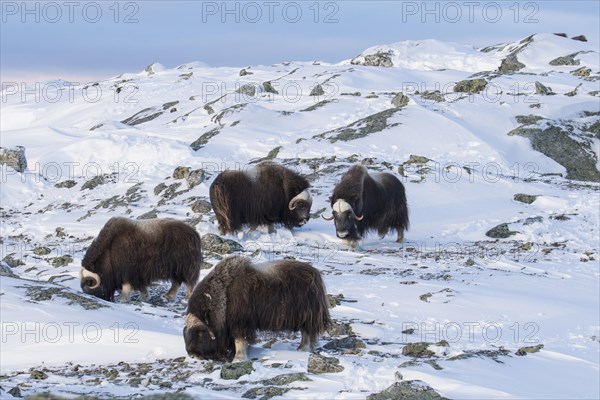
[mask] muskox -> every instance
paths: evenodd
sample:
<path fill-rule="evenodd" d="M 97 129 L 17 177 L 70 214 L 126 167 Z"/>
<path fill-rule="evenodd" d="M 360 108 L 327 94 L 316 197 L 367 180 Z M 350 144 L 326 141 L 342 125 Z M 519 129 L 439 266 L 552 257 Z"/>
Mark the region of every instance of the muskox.
<path fill-rule="evenodd" d="M 252 264 L 249 258 L 238 256 L 232 256 L 218 263 L 214 268 L 194 289 L 188 303 L 188 311 L 183 332 L 187 353 L 193 357 L 203 359 L 226 360 L 242 361 L 247 358 L 248 343 L 254 341 L 258 330 L 278 333 L 301 331 L 302 336 L 298 351 L 315 351 L 318 334 L 324 332 L 331 322 L 329 314 L 325 288 L 320 273 L 308 263 L 290 260 L 283 260 L 262 264 Z"/>
<path fill-rule="evenodd" d="M 274 225 L 282 224 L 288 228 L 296 227 L 304 225 L 310 217 L 310 209 L 312 201 L 308 188 L 309 184 L 305 178 L 294 172 L 282 166 L 272 162 L 263 162 L 245 171 L 224 171 L 218 175 L 210 187 L 210 200 L 216 216 L 221 234 L 232 233 L 239 231 L 245 223 L 253 230 L 262 225 L 267 225 L 272 233 Z"/>
<path fill-rule="evenodd" d="M 384 237 L 390 229 L 397 231 L 397 242 L 402 242 L 404 235 L 404 231 L 408 230 L 409 222 L 407 202 L 404 186 L 395 176 L 389 173 L 369 173 L 363 165 L 354 165 L 342 177 L 340 181 L 335 187 L 330 200 L 333 215 L 329 217 L 322 216 L 327 220 L 334 220 L 337 236 L 347 241 L 351 248 L 355 248 L 358 240 L 368 231 L 377 230 L 380 238 Z"/>
<path fill-rule="evenodd" d="M 113 300 L 115 290 L 122 289 L 119 301 L 127 301 L 132 289 L 140 291 L 140 300 L 145 301 L 148 295 L 147 288 L 153 281 L 170 280 L 172 284 L 165 297 L 171 300 L 175 297 L 181 284 L 186 283 L 188 297 L 198 280 L 202 258 L 200 237 L 194 228 L 180 221 L 169 219 L 144 220 L 136 221 L 120 217 L 113 217 L 106 223 L 88 249 L 82 261 L 81 280 L 81 287 L 84 292 L 108 300 Z"/>

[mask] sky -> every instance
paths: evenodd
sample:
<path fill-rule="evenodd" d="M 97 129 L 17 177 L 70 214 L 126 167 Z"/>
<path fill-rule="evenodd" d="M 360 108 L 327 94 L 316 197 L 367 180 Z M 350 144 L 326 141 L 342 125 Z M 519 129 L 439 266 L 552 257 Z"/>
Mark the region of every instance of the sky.
<path fill-rule="evenodd" d="M 2 1 L 0 33 L 0 78 L 3 82 L 28 82 L 51 79 L 85 82 L 107 78 L 126 72 L 137 72 L 155 61 L 169 67 L 199 60 L 211 66 L 241 67 L 261 64 L 265 65 L 288 61 L 321 61 L 335 63 L 355 56 L 368 47 L 406 40 L 435 39 L 468 44 L 478 47 L 517 40 L 534 33 L 563 32 L 571 36 L 585 34 L 592 43 L 599 43 L 600 17 L 600 1 L 578 1 L 314 1 L 177 1 L 126 1 L 107 0 L 85 1 L 64 0 L 50 1 Z"/>

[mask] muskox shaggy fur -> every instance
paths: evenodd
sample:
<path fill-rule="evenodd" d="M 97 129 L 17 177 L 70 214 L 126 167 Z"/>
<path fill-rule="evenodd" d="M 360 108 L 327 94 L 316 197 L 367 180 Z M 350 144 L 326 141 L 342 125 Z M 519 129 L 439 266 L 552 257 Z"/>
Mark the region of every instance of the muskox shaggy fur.
<path fill-rule="evenodd" d="M 311 197 L 308 191 L 309 183 L 304 177 L 282 166 L 272 162 L 263 162 L 245 171 L 225 171 L 219 174 L 210 187 L 210 201 L 215 212 L 221 234 L 232 233 L 240 230 L 245 223 L 253 230 L 262 225 L 269 226 L 269 232 L 273 232 L 273 225 L 281 224 L 289 228 L 304 225 L 310 217 Z"/>
<path fill-rule="evenodd" d="M 115 290 L 121 289 L 120 301 L 127 301 L 131 289 L 140 291 L 142 300 L 147 300 L 147 287 L 153 282 L 161 280 L 170 280 L 172 285 L 165 297 L 173 300 L 182 282 L 186 284 L 188 297 L 198 280 L 202 258 L 200 238 L 196 230 L 183 222 L 170 219 L 160 219 L 135 221 L 120 217 L 113 217 L 106 223 L 88 249 L 82 261 L 81 287 L 84 292 L 107 300 L 113 300 Z"/>
<path fill-rule="evenodd" d="M 248 343 L 254 341 L 258 330 L 276 332 L 292 332 L 301 331 L 302 337 L 298 351 L 315 351 L 318 334 L 324 332 L 331 322 L 329 314 L 325 288 L 320 273 L 308 263 L 290 260 L 282 260 L 264 264 L 253 265 L 248 258 L 233 256 L 218 263 L 210 273 L 195 287 L 188 304 L 188 311 L 183 332 L 187 352 L 190 356 L 203 359 L 228 360 L 241 361 L 247 358 Z"/>
<path fill-rule="evenodd" d="M 401 242 L 409 225 L 408 208 L 404 186 L 395 176 L 389 173 L 377 173 L 369 174 L 366 168 L 361 165 L 354 165 L 342 177 L 340 182 L 336 185 L 330 199 L 333 215 L 326 220 L 334 219 L 337 236 L 349 242 L 350 247 L 356 247 L 356 242 L 367 232 L 371 230 L 377 230 L 380 237 L 384 237 L 390 229 L 397 231 L 397 242 Z"/>

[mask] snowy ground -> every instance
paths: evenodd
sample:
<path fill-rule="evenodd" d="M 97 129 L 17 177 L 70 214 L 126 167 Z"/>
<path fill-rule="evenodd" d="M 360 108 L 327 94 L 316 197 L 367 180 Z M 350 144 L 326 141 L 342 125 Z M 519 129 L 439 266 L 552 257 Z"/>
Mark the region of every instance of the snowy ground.
<path fill-rule="evenodd" d="M 399 381 L 421 380 L 447 398 L 599 398 L 600 390 L 599 183 L 566 178 L 569 169 L 533 148 L 527 137 L 506 134 L 526 124 L 516 117 L 534 115 L 544 118 L 536 127 L 548 123 L 568 127 L 571 139 L 586 145 L 597 169 L 600 138 L 591 128 L 600 115 L 598 46 L 548 34 L 535 35 L 516 56 L 526 66 L 516 73 L 492 73 L 521 42 L 483 52 L 464 45 L 431 41 L 398 43 L 369 49 L 360 56 L 391 50 L 392 68 L 356 65 L 349 60 L 333 65 L 310 61 L 244 68 L 252 74 L 240 76 L 240 68 L 212 68 L 197 62 L 171 69 L 154 64 L 141 73 L 129 73 L 100 82 L 71 86 L 59 81 L 41 83 L 37 97 L 7 88 L 2 94 L 1 147 L 25 146 L 29 170 L 23 173 L 1 165 L 1 256 L 15 276 L 0 278 L 1 326 L 0 397 L 10 398 L 16 386 L 24 396 L 45 390 L 64 395 L 126 396 L 179 391 L 198 398 L 250 398 L 254 388 L 280 387 L 282 398 L 362 399 Z M 290 256 L 313 263 L 323 274 L 328 293 L 339 300 L 331 312 L 338 328 L 321 337 L 319 355 L 338 358 L 342 371 L 319 374 L 308 367 L 309 354 L 294 352 L 300 337 L 264 337 L 250 349 L 254 371 L 233 381 L 221 378 L 222 364 L 187 359 L 182 334 L 185 303 L 183 289 L 172 304 L 163 300 L 168 284 L 153 286 L 149 303 L 109 303 L 84 295 L 79 287 L 79 266 L 85 250 L 105 222 L 112 216 L 172 217 L 193 223 L 201 234 L 217 233 L 213 213 L 195 206 L 207 200 L 209 186 L 219 170 L 244 168 L 265 157 L 288 165 L 311 178 L 314 218 L 302 228 L 269 234 L 260 230 L 227 237 L 243 245 L 243 253 L 259 261 Z M 373 170 L 393 172 L 405 183 L 410 208 L 411 228 L 401 246 L 391 234 L 382 240 L 369 234 L 354 253 L 336 238 L 333 225 L 319 217 L 328 212 L 327 199 L 340 175 L 357 161 Z M 456 93 L 451 90 L 459 80 L 484 78 L 489 86 L 481 93 Z M 205 171 L 202 183 L 171 177 L 178 165 Z M 504 222 L 516 234 L 504 239 L 489 238 L 485 232 Z M 268 379 L 294 372 L 309 379 L 276 385 Z M 577 65 L 550 65 L 550 60 L 576 53 Z M 390 101 L 401 91 L 411 98 L 407 105 L 396 109 Z M 418 356 L 407 350 L 416 342 L 427 342 L 429 353 Z M 551 88 L 555 95 L 535 94 L 535 81 Z M 538 196 L 530 205 L 513 199 L 519 193 Z M 591 71 L 587 78 L 570 73 L 586 65 Z M 423 93 L 440 90 L 442 98 L 437 101 Z M 318 84 L 324 93 L 309 95 Z M 219 256 L 212 254 L 206 259 L 213 265 Z M 516 355 L 524 346 L 533 352 Z"/>

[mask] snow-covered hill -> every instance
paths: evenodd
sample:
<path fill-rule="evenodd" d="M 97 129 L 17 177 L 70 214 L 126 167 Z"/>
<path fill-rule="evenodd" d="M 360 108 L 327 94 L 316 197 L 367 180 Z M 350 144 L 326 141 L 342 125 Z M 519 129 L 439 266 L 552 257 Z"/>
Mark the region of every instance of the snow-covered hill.
<path fill-rule="evenodd" d="M 597 398 L 599 394 L 600 289 L 599 246 L 600 211 L 600 58 L 595 45 L 551 34 L 537 34 L 516 42 L 476 49 L 468 45 L 427 40 L 376 46 L 339 63 L 297 62 L 239 68 L 213 68 L 199 62 L 168 68 L 156 63 L 139 73 L 127 73 L 104 81 L 74 84 L 58 80 L 27 87 L 5 86 L 2 95 L 1 140 L 2 173 L 1 206 L 2 273 L 0 295 L 2 328 L 1 397 L 45 391 L 71 396 L 80 393 L 123 397 L 181 390 L 194 398 L 231 398 L 279 395 L 283 398 L 364 398 L 392 386 L 414 391 L 420 380 L 447 398 Z M 224 238 L 241 243 L 242 253 L 261 261 L 289 256 L 311 262 L 323 273 L 328 292 L 337 304 L 331 311 L 336 327 L 320 340 L 319 356 L 336 358 L 342 368 L 316 370 L 314 357 L 293 351 L 300 337 L 266 337 L 251 347 L 251 373 L 229 381 L 221 375 L 230 366 L 187 359 L 182 336 L 185 302 L 183 290 L 172 304 L 165 301 L 166 283 L 153 288 L 149 303 L 112 304 L 84 295 L 79 288 L 79 266 L 87 245 L 111 216 L 176 218 L 193 224 L 202 235 L 218 233 L 208 199 L 210 182 L 223 169 L 242 169 L 263 159 L 273 159 L 310 177 L 314 218 L 300 229 L 246 232 Z M 332 223 L 319 218 L 328 208 L 327 199 L 340 175 L 353 163 L 363 163 L 374 171 L 390 171 L 402 179 L 407 191 L 412 226 L 403 245 L 369 234 L 354 253 L 336 238 Z M 15 146 L 24 146 L 27 170 L 12 163 Z M 206 251 L 210 265 L 224 255 Z"/>

